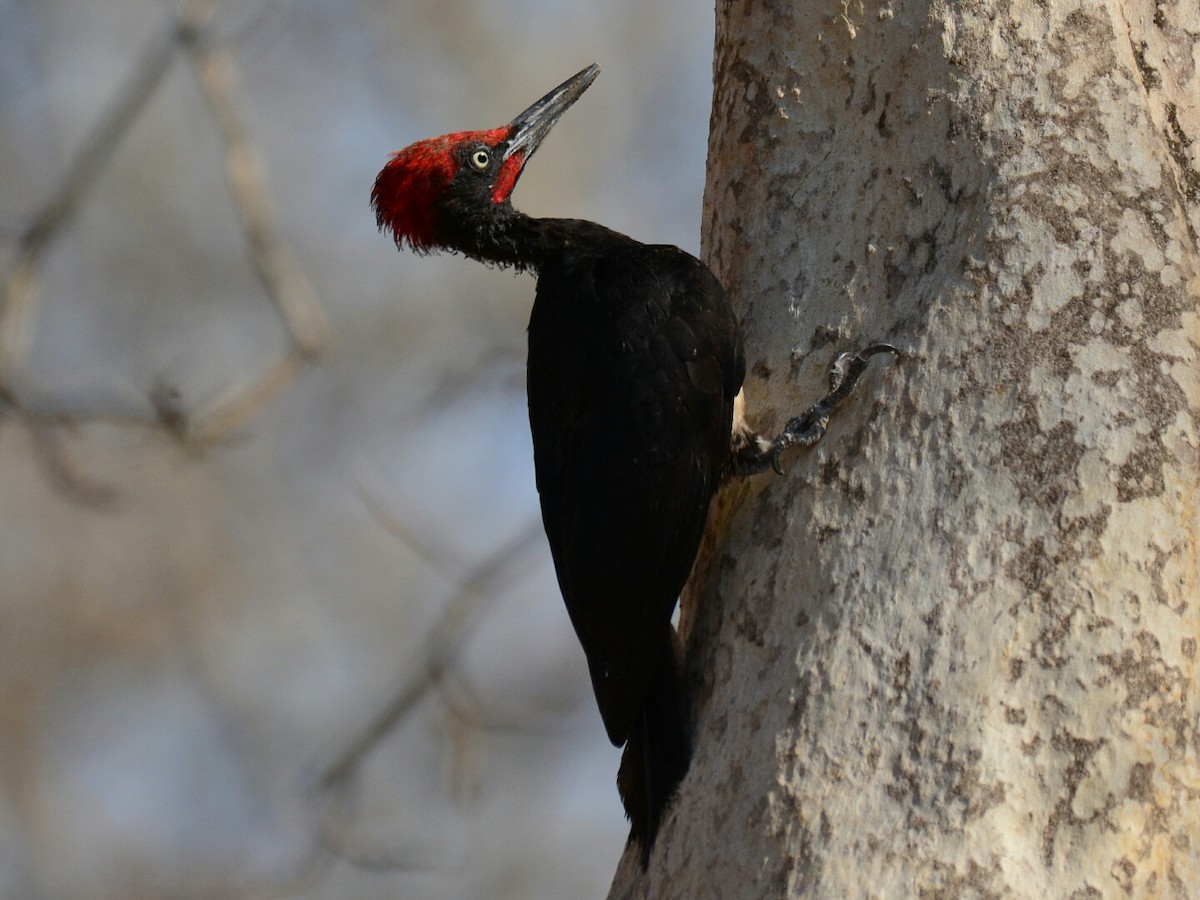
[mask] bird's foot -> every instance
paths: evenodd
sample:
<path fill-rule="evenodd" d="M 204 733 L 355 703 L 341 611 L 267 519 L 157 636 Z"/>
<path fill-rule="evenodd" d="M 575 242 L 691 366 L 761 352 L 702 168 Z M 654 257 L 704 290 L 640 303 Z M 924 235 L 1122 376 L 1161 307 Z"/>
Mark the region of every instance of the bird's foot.
<path fill-rule="evenodd" d="M 738 442 L 733 450 L 733 472 L 741 477 L 765 471 L 769 467 L 782 475 L 781 456 L 788 450 L 798 446 L 809 447 L 819 441 L 824 434 L 831 414 L 853 391 L 873 355 L 885 352 L 900 355 L 896 348 L 886 343 L 878 343 L 869 346 L 855 354 L 847 352 L 840 353 L 831 366 L 829 374 L 830 389 L 828 394 L 808 408 L 804 413 L 791 419 L 780 434 L 772 440 L 755 435 Z"/>

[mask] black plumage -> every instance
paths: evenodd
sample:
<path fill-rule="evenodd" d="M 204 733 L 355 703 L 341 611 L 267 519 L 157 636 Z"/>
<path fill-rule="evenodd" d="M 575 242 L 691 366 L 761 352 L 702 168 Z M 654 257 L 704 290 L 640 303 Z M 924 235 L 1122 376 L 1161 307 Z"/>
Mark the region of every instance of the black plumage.
<path fill-rule="evenodd" d="M 545 96 L 506 126 L 423 140 L 394 155 L 376 179 L 372 199 L 379 225 L 416 252 L 450 250 L 492 264 L 532 270 L 538 277 L 529 327 L 528 394 L 538 493 L 559 585 L 588 663 L 594 691 L 608 737 L 625 748 L 617 783 L 645 866 L 667 805 L 689 768 L 690 732 L 672 612 L 695 559 L 713 496 L 725 472 L 750 473 L 776 465 L 783 450 L 819 440 L 831 409 L 847 396 L 872 353 L 893 349 L 883 344 L 837 358 L 833 390 L 771 442 L 756 436 L 740 420 L 736 407 L 745 367 L 739 326 L 723 287 L 702 262 L 674 246 L 646 245 L 589 221 L 533 218 L 514 210 L 509 198 L 524 166 L 559 117 L 595 79 L 599 68 L 592 65 Z"/>
<path fill-rule="evenodd" d="M 588 661 L 594 691 L 610 740 L 627 745 L 619 784 L 635 837 L 649 853 L 667 800 L 687 770 L 689 754 L 685 701 L 679 688 L 678 656 L 670 617 L 696 556 L 711 500 L 729 461 L 734 400 L 745 372 L 739 330 L 723 289 L 705 266 L 676 247 L 645 245 L 588 223 L 573 223 L 571 247 L 542 265 L 529 328 L 528 397 L 541 509 L 563 597 Z"/>
<path fill-rule="evenodd" d="M 418 252 L 449 249 L 488 263 L 534 270 L 538 287 L 529 325 L 528 394 L 538 493 L 557 576 L 570 618 L 587 658 L 592 684 L 608 736 L 616 746 L 626 746 L 617 783 L 645 864 L 666 806 L 688 768 L 690 744 L 672 613 L 695 558 L 713 494 L 729 464 L 734 401 L 743 380 L 744 364 L 738 325 L 722 286 L 701 262 L 676 247 L 646 245 L 589 221 L 533 218 L 514 210 L 509 197 L 524 165 L 550 128 L 599 73 L 594 65 L 555 89 L 506 126 L 488 131 L 462 132 L 420 142 L 394 155 L 377 178 L 372 198 L 380 226 Z"/>

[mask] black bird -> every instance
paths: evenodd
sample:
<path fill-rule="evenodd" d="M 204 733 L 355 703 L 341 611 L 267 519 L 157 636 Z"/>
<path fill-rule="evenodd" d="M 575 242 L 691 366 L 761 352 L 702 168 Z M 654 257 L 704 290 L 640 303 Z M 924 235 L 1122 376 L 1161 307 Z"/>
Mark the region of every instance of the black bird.
<path fill-rule="evenodd" d="M 538 283 L 528 331 L 527 391 L 538 489 L 544 524 L 566 608 L 585 653 L 602 719 L 613 745 L 625 745 L 617 784 L 645 867 L 668 802 L 689 767 L 690 739 L 676 636 L 670 618 L 697 554 L 711 499 L 725 474 L 763 471 L 787 448 L 819 440 L 831 409 L 847 396 L 873 353 L 894 349 L 882 343 L 838 358 L 831 393 L 770 442 L 746 427 L 740 398 L 745 366 L 739 325 L 724 290 L 704 263 L 674 246 L 646 245 L 590 221 L 530 217 L 514 209 L 509 198 L 524 167 L 554 124 L 599 75 L 593 64 L 556 88 L 505 126 L 483 131 L 459 132 L 419 142 L 392 156 L 375 181 L 372 200 L 379 227 L 416 252 L 455 251 L 484 262 L 535 271 Z"/>

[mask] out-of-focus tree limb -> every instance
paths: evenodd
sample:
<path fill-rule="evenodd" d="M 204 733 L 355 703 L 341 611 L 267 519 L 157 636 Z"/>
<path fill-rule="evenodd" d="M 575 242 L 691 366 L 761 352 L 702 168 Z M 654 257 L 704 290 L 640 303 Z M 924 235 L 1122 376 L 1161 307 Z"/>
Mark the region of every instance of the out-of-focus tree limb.
<path fill-rule="evenodd" d="M 330 345 L 330 330 L 315 291 L 277 227 L 266 187 L 266 165 L 246 123 L 236 63 L 228 48 L 214 38 L 211 27 L 220 0 L 185 0 L 178 13 L 145 50 L 130 76 L 79 148 L 51 195 L 16 236 L 16 253 L 3 279 L 0 313 L 0 413 L 14 413 L 33 432 L 51 480 L 72 497 L 92 504 L 111 500 L 110 492 L 78 473 L 61 441 L 61 431 L 73 426 L 100 422 L 121 426 L 162 428 L 190 448 L 201 450 L 221 442 L 260 416 Z M 247 384 L 236 387 L 192 415 L 186 411 L 176 387 L 157 383 L 150 394 L 154 416 L 104 410 L 73 410 L 24 396 L 30 391 L 15 389 L 19 369 L 32 339 L 42 266 L 48 251 L 71 222 L 180 52 L 188 53 L 226 150 L 226 179 L 239 216 L 250 259 L 289 336 L 291 347 Z"/>
<path fill-rule="evenodd" d="M 531 521 L 513 538 L 502 545 L 475 568 L 459 576 L 450 575 L 459 587 L 459 594 L 448 603 L 423 644 L 423 657 L 415 674 L 398 690 L 384 707 L 344 748 L 322 772 L 316 783 L 317 791 L 326 791 L 345 784 L 354 774 L 365 757 L 416 705 L 445 676 L 488 598 L 493 597 L 528 571 L 527 553 L 542 537 L 541 522 Z M 380 507 L 377 500 L 362 491 L 364 501 L 375 516 L 394 534 L 415 550 L 424 560 L 437 561 L 436 567 L 446 575 L 456 563 L 452 556 L 433 547 Z"/>
<path fill-rule="evenodd" d="M 39 269 L 45 253 L 68 225 L 109 163 L 131 127 L 161 84 L 174 61 L 182 41 L 205 29 L 217 7 L 215 0 L 186 3 L 181 12 L 155 39 L 142 55 L 136 67 L 88 136 L 83 141 L 50 197 L 19 232 L 16 257 L 4 279 L 3 296 L 4 304 L 0 311 L 0 380 L 6 380 L 28 344 L 37 294 Z"/>

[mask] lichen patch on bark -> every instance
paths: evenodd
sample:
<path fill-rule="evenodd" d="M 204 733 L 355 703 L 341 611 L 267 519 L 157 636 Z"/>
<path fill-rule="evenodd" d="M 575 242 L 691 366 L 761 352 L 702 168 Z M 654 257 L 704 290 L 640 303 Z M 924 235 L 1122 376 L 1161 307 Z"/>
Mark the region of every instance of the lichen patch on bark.
<path fill-rule="evenodd" d="M 1196 650 L 1200 629 L 1200 240 L 1200 56 L 1200 9 L 1186 2 L 970 0 L 911 6 L 720 4 L 703 251 L 745 316 L 751 415 L 767 431 L 814 397 L 833 351 L 886 338 L 906 351 L 899 363 L 868 378 L 818 447 L 795 460 L 785 481 L 739 488 L 724 497 L 686 611 L 697 695 L 697 758 L 664 841 L 678 850 L 653 886 L 656 896 L 1186 896 L 1200 881 L 1200 700 L 1196 695 Z M 710 830 L 714 807 L 727 828 Z"/>

